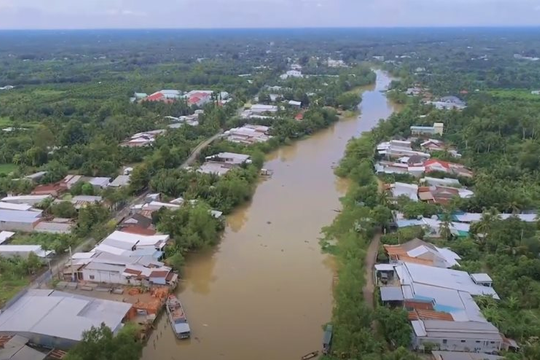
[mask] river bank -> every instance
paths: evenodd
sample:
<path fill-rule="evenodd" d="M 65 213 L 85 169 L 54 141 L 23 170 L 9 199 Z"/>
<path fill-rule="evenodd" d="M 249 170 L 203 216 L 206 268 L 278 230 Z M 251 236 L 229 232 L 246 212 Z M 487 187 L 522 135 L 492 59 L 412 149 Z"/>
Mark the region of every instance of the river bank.
<path fill-rule="evenodd" d="M 377 84 L 364 88 L 360 117 L 338 122 L 306 139 L 281 148 L 267 155 L 264 167 L 274 171 L 273 177 L 260 183 L 250 203 L 234 211 L 227 219 L 227 227 L 221 243 L 214 249 L 192 255 L 187 259 L 184 280 L 177 292 L 185 307 L 192 327 L 193 339 L 185 342 L 176 341 L 164 317 L 160 320 L 143 353 L 143 359 L 178 359 L 203 360 L 212 359 L 249 360 L 254 358 L 268 360 L 297 358 L 306 353 L 320 348 L 322 325 L 330 320 L 333 300 L 332 285 L 334 266 L 331 256 L 321 253 L 318 242 L 320 228 L 331 223 L 336 214 L 334 210 L 340 208 L 339 198 L 347 189 L 346 182 L 333 174 L 333 168 L 339 161 L 350 138 L 370 129 L 377 124 L 379 119 L 390 115 L 395 110 L 381 92 L 391 81 L 383 72 L 377 71 Z"/>

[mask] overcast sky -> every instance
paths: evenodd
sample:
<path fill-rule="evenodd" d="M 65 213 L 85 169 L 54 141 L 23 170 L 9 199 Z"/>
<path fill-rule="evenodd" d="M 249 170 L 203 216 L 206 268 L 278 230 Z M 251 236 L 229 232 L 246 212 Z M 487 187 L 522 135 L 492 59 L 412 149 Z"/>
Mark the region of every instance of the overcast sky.
<path fill-rule="evenodd" d="M 102 28 L 218 28 L 321 27 L 433 26 L 501 26 L 540 25 L 540 0 L 154 0 L 0 0 L 0 29 L 79 29 Z"/>

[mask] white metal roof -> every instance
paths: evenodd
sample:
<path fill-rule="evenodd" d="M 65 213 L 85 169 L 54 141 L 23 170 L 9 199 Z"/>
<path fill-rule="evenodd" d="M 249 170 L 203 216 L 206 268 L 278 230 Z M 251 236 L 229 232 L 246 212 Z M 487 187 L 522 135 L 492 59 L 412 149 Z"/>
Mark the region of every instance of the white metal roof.
<path fill-rule="evenodd" d="M 488 274 L 484 273 L 474 273 L 476 274 L 471 274 L 471 278 L 477 283 L 481 282 L 482 283 L 488 282 L 492 282 L 492 280 L 490 276 Z"/>
<path fill-rule="evenodd" d="M 27 204 L 20 204 L 4 202 L 0 202 L 0 209 L 7 210 L 27 211 L 32 209 L 32 206 Z"/>
<path fill-rule="evenodd" d="M 103 323 L 113 330 L 117 329 L 123 319 L 130 309 L 132 305 L 128 303 L 97 299 L 51 290 L 30 290 L 1 314 L 0 315 L 0 332 L 17 333 L 30 333 L 78 341 L 82 340 L 82 333 L 93 326 L 98 327 Z"/>
<path fill-rule="evenodd" d="M 377 271 L 394 271 L 394 265 L 392 264 L 377 264 L 374 266 Z"/>
<path fill-rule="evenodd" d="M 0 234 L 0 244 L 2 244 L 3 243 L 14 235 L 16 234 L 14 232 L 6 231 L 1 231 Z"/>
<path fill-rule="evenodd" d="M 114 179 L 109 185 L 109 186 L 114 187 L 118 187 L 127 186 L 129 183 L 130 179 L 130 175 L 120 175 Z"/>
<path fill-rule="evenodd" d="M 23 253 L 28 253 L 33 252 L 39 257 L 46 257 L 54 252 L 50 251 L 43 250 L 40 245 L 0 245 L 0 254 Z"/>
<path fill-rule="evenodd" d="M 26 223 L 29 224 L 33 223 L 39 219 L 41 215 L 41 212 L 29 211 L 2 210 L 0 210 L 0 222 Z"/>

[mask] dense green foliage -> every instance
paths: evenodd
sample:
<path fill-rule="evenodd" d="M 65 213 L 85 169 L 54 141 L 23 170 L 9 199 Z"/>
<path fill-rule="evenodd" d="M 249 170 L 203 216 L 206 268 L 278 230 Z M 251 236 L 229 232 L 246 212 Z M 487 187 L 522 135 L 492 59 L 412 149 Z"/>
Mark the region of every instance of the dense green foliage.
<path fill-rule="evenodd" d="M 138 359 L 142 352 L 143 345 L 137 338 L 137 329 L 133 326 L 129 325 L 122 328 L 116 335 L 109 328 L 103 324 L 98 328 L 92 327 L 92 329 L 83 333 L 83 338 L 68 354 L 65 358 L 67 360 L 129 360 Z"/>

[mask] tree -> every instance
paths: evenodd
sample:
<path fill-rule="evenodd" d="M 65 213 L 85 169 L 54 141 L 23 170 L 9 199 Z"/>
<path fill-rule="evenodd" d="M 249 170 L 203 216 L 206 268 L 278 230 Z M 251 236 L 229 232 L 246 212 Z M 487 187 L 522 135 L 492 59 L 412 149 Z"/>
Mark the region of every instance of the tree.
<path fill-rule="evenodd" d="M 92 184 L 88 183 L 83 183 L 81 186 L 81 193 L 84 195 L 94 195 L 94 188 Z"/>
<path fill-rule="evenodd" d="M 376 308 L 375 317 L 378 321 L 381 327 L 381 332 L 385 337 L 388 343 L 394 348 L 402 347 L 407 348 L 409 347 L 411 340 L 411 328 L 407 312 L 403 309 L 392 309 L 382 306 Z"/>
<path fill-rule="evenodd" d="M 131 193 L 138 193 L 142 191 L 147 187 L 150 180 L 151 176 L 148 166 L 146 164 L 142 164 L 135 167 L 131 175 L 130 180 L 129 188 Z"/>
<path fill-rule="evenodd" d="M 77 212 L 74 206 L 71 202 L 65 201 L 63 201 L 52 205 L 50 210 L 52 214 L 56 217 L 63 218 L 72 218 L 76 217 L 77 213 Z"/>
<path fill-rule="evenodd" d="M 72 146 L 78 144 L 85 143 L 87 140 L 87 135 L 83 127 L 82 123 L 76 120 L 70 120 L 60 135 L 60 141 L 62 145 L 67 146 Z"/>
<path fill-rule="evenodd" d="M 89 330 L 84 332 L 81 341 L 73 348 L 69 352 L 65 359 L 68 360 L 130 360 L 137 359 L 141 356 L 143 345 L 137 339 L 137 329 L 133 326 L 127 325 L 122 328 L 119 333 L 115 336 L 109 327 L 103 324 L 99 327 L 93 327 Z"/>

